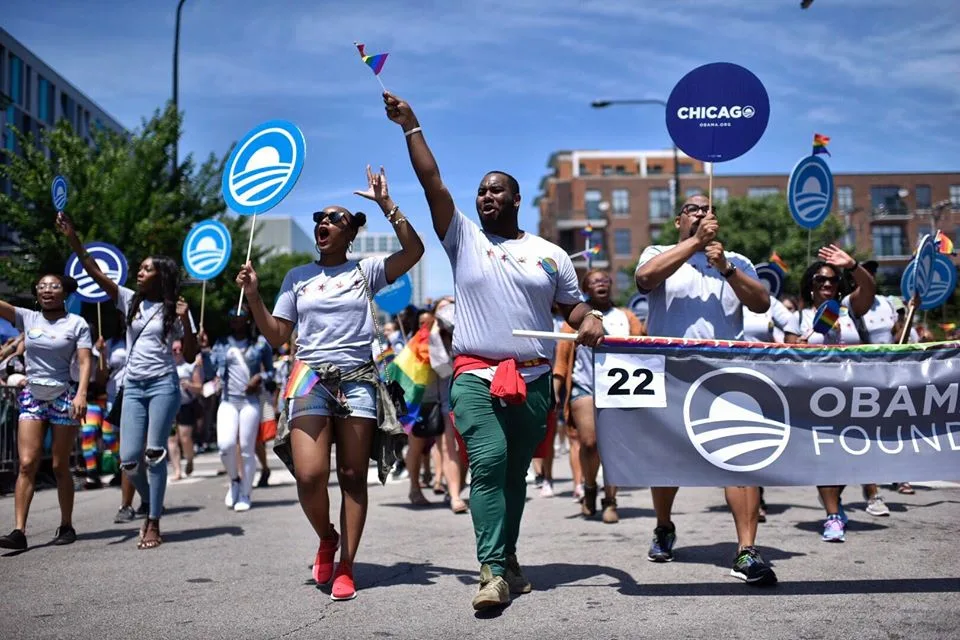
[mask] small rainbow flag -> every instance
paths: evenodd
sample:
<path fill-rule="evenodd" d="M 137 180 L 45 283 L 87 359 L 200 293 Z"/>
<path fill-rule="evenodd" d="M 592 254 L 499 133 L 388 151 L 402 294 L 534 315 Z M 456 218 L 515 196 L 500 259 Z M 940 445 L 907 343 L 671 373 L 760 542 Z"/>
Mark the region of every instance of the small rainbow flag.
<path fill-rule="evenodd" d="M 839 318 L 840 305 L 838 301 L 831 299 L 823 303 L 816 312 L 813 325 L 813 330 L 824 335 L 828 333 L 837 325 Z"/>
<path fill-rule="evenodd" d="M 588 237 L 593 233 L 594 229 L 593 229 L 592 225 L 588 224 L 581 231 L 581 235 L 585 237 Z"/>
<path fill-rule="evenodd" d="M 599 244 L 595 245 L 593 245 L 590 250 L 590 252 L 594 255 L 599 255 L 601 251 L 601 248 Z"/>
<path fill-rule="evenodd" d="M 954 255 L 955 253 L 953 241 L 946 235 L 942 231 L 938 231 L 935 241 L 936 242 L 940 253 L 950 255 Z"/>
<path fill-rule="evenodd" d="M 296 360 L 289 375 L 286 387 L 283 395 L 284 399 L 297 398 L 305 395 L 310 392 L 319 380 L 319 376 L 314 372 L 310 366 L 301 361 Z"/>
<path fill-rule="evenodd" d="M 776 251 L 773 251 L 768 261 L 775 264 L 785 273 L 789 272 L 789 269 L 787 265 L 779 255 Z"/>
<path fill-rule="evenodd" d="M 388 54 L 384 53 L 372 55 L 367 55 L 365 52 L 365 45 L 362 43 L 354 42 L 364 63 L 368 65 L 373 71 L 375 75 L 379 75 L 383 67 L 388 56 Z"/>
<path fill-rule="evenodd" d="M 813 155 L 824 153 L 832 157 L 830 153 L 826 148 L 830 141 L 830 137 L 817 133 L 815 133 L 813 143 Z"/>
<path fill-rule="evenodd" d="M 940 324 L 940 328 L 946 332 L 950 332 L 954 331 L 957 327 L 957 323 L 953 322 L 950 323 Z"/>

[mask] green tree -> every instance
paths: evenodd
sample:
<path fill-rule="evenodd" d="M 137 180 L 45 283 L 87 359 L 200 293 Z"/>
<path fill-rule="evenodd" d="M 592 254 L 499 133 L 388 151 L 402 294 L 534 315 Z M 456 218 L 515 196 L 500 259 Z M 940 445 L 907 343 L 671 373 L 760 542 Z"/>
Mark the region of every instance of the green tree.
<path fill-rule="evenodd" d="M 12 181 L 13 196 L 0 193 L 0 218 L 16 232 L 19 241 L 10 254 L 0 259 L 0 280 L 21 302 L 29 304 L 31 286 L 39 274 L 49 272 L 63 273 L 70 251 L 55 227 L 56 210 L 51 201 L 50 184 L 57 173 L 67 178 L 69 199 L 66 208 L 83 242 L 104 241 L 122 249 L 131 268 L 126 286 L 133 286 L 140 261 L 149 255 L 166 255 L 181 263 L 183 241 L 192 225 L 209 218 L 219 219 L 230 230 L 234 243 L 230 262 L 221 275 L 206 284 L 205 326 L 212 337 L 227 331 L 227 310 L 235 308 L 241 292 L 233 281 L 246 256 L 248 227 L 245 218 L 228 215 L 220 191 L 222 171 L 230 150 L 220 158 L 213 154 L 200 164 L 190 155 L 172 172 L 172 144 L 180 133 L 181 117 L 170 105 L 142 121 L 140 129 L 124 136 L 108 130 L 94 131 L 91 143 L 79 136 L 65 119 L 39 136 L 25 135 L 11 127 L 21 153 L 0 150 L 7 157 L 0 167 L 0 175 Z M 264 299 L 272 302 L 284 276 L 255 246 L 250 258 L 260 269 Z M 186 280 L 182 292 L 199 322 L 202 285 Z M 96 318 L 95 305 L 84 305 L 84 315 L 92 321 Z M 278 263 L 287 264 L 292 259 L 284 256 Z M 296 260 L 310 261 L 301 255 Z"/>
<path fill-rule="evenodd" d="M 808 264 L 816 259 L 817 250 L 824 245 L 839 242 L 844 232 L 843 224 L 837 216 L 830 216 L 818 227 L 812 231 L 810 245 L 810 258 L 808 262 L 808 231 L 794 222 L 783 195 L 757 199 L 737 198 L 717 206 L 717 214 L 720 224 L 719 241 L 723 243 L 725 250 L 739 253 L 747 257 L 755 264 L 768 261 L 773 251 L 777 252 L 789 268 L 784 290 L 788 293 L 798 293 L 800 279 Z M 659 244 L 673 244 L 677 242 L 679 233 L 671 219 L 663 224 Z M 636 268 L 636 261 L 631 268 L 623 270 L 632 278 Z M 622 304 L 632 295 L 631 291 L 620 295 Z M 865 255 L 857 255 L 857 259 L 866 259 Z"/>

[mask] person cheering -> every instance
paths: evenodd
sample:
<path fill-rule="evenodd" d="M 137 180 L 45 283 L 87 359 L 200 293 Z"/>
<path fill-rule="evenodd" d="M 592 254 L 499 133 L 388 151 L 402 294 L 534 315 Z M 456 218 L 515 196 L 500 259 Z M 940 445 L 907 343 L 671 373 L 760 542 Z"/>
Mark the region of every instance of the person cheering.
<path fill-rule="evenodd" d="M 368 190 L 354 193 L 376 202 L 395 229 L 402 249 L 388 257 L 370 257 L 357 261 L 346 258 L 351 244 L 366 221 L 365 214 L 334 205 L 313 213 L 315 242 L 320 259 L 292 269 L 286 274 L 272 316 L 260 295 L 258 275 L 249 261 L 237 276 L 258 329 L 275 349 L 288 341 L 297 325 L 296 360 L 287 388 L 293 396 L 292 385 L 299 388 L 298 365 L 306 365 L 318 380 L 310 389 L 288 400 L 290 442 L 300 505 L 320 539 L 312 573 L 317 585 L 332 582 L 331 599 L 346 600 L 356 597 L 353 568 L 367 514 L 367 469 L 378 416 L 377 372 L 371 345 L 377 337 L 371 307 L 373 295 L 408 272 L 425 253 L 421 239 L 389 194 L 385 173 L 373 174 L 367 166 Z M 340 522 L 345 544 L 330 521 L 328 487 L 331 447 L 336 442 L 337 475 L 342 496 Z M 340 546 L 340 562 L 334 572 L 334 558 Z"/>
<path fill-rule="evenodd" d="M 520 569 L 516 551 L 526 492 L 525 477 L 536 447 L 546 434 L 547 412 L 553 403 L 550 371 L 554 347 L 553 342 L 511 335 L 514 329 L 552 332 L 551 304 L 557 302 L 566 321 L 580 332 L 576 342 L 594 347 L 603 340 L 602 313 L 582 302 L 573 263 L 560 247 L 519 228 L 520 187 L 515 178 L 501 171 L 491 171 L 481 179 L 475 202 L 480 225 L 467 218 L 457 208 L 429 148 L 418 119 L 408 103 L 386 91 L 383 95 L 387 117 L 402 127 L 413 167 L 426 196 L 435 230 L 449 258 L 454 274 L 456 307 L 453 337 L 454 371 L 450 399 L 457 428 L 466 444 L 472 480 L 470 508 L 475 532 L 477 558 L 480 563 L 480 586 L 471 603 L 475 610 L 504 605 L 510 601 L 510 593 L 526 593 L 532 588 Z"/>

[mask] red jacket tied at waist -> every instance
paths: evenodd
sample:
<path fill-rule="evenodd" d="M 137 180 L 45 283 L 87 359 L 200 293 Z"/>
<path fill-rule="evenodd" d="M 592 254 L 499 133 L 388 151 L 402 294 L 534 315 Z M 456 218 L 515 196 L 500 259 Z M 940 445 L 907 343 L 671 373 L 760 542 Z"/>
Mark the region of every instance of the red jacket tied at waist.
<path fill-rule="evenodd" d="M 518 369 L 542 365 L 549 365 L 549 361 L 542 358 L 518 363 L 516 359 L 508 359 L 500 361 L 471 355 L 458 355 L 454 361 L 454 379 L 464 372 L 489 367 L 496 367 L 490 390 L 491 396 L 502 400 L 508 404 L 514 405 L 523 404 L 526 400 L 527 394 L 525 382 Z"/>

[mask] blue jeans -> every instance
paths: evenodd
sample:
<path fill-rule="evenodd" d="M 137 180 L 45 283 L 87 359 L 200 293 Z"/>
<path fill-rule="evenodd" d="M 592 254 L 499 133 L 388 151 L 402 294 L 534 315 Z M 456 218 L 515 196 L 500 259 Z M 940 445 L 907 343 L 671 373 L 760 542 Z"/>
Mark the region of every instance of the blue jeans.
<path fill-rule="evenodd" d="M 159 519 L 162 512 L 167 479 L 166 443 L 169 433 L 180 405 L 179 379 L 175 371 L 167 375 L 144 380 L 126 380 L 124 387 L 120 429 L 120 463 L 129 474 L 141 496 L 149 495 L 150 500 L 149 515 L 150 519 Z M 147 474 L 137 473 L 136 468 L 145 458 L 147 465 Z"/>

